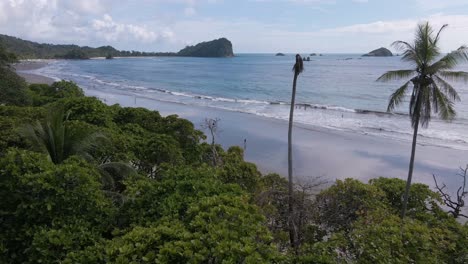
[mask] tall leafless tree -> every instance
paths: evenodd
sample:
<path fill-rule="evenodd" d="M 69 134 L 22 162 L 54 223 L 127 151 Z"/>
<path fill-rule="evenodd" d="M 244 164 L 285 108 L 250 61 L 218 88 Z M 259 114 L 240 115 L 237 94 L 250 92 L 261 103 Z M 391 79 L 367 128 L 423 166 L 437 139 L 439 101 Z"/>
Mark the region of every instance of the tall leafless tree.
<path fill-rule="evenodd" d="M 294 200 L 293 193 L 294 189 L 293 176 L 293 168 L 292 145 L 292 132 L 295 102 L 297 79 L 300 74 L 304 69 L 303 65 L 303 61 L 300 55 L 298 53 L 296 56 L 296 61 L 293 67 L 294 76 L 293 80 L 292 95 L 291 100 L 289 121 L 288 134 L 288 178 L 289 182 L 288 189 L 288 205 L 289 219 L 288 218 L 289 225 L 290 244 L 295 248 L 297 238 L 296 229 L 294 221 Z"/>
<path fill-rule="evenodd" d="M 212 158 L 213 166 L 217 166 L 218 164 L 218 152 L 217 154 L 215 139 L 219 131 L 219 123 L 220 119 L 218 118 L 213 118 L 215 119 L 210 118 L 206 118 L 202 127 L 210 132 L 211 138 L 211 144 Z"/>

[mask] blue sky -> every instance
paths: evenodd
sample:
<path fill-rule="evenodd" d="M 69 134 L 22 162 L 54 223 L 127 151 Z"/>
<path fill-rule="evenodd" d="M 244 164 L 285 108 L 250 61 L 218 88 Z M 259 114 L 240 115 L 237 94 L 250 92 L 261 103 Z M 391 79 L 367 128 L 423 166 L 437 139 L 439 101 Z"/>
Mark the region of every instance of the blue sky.
<path fill-rule="evenodd" d="M 225 36 L 233 42 L 235 52 L 311 52 L 330 53 L 365 52 L 382 46 L 387 47 L 395 40 L 411 40 L 415 28 L 418 22 L 429 21 L 437 27 L 447 23 L 451 26 L 444 32 L 442 47 L 446 52 L 452 50 L 463 44 L 468 43 L 468 0 L 269 0 L 117 0 L 0 0 L 0 33 L 41 42 L 54 43 L 73 43 L 92 46 L 111 45 L 119 49 L 154 51 L 177 51 L 184 46 Z"/>

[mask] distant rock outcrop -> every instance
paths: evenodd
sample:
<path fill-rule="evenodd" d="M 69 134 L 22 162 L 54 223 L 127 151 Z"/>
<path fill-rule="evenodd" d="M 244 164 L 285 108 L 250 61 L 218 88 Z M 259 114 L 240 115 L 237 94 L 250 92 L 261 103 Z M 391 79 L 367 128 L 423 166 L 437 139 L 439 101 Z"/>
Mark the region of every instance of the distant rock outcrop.
<path fill-rule="evenodd" d="M 205 42 L 198 43 L 194 46 L 188 46 L 177 53 L 177 56 L 196 57 L 233 57 L 234 55 L 232 47 L 232 43 L 226 38 L 221 38 L 216 40 Z"/>
<path fill-rule="evenodd" d="M 372 51 L 368 53 L 363 55 L 363 56 L 370 57 L 388 57 L 393 56 L 392 52 L 389 50 L 383 47 Z"/>
<path fill-rule="evenodd" d="M 286 55 L 282 53 L 279 53 L 275 54 L 275 56 L 284 56 Z"/>
<path fill-rule="evenodd" d="M 317 56 L 317 54 L 315 53 L 311 53 L 310 56 Z"/>

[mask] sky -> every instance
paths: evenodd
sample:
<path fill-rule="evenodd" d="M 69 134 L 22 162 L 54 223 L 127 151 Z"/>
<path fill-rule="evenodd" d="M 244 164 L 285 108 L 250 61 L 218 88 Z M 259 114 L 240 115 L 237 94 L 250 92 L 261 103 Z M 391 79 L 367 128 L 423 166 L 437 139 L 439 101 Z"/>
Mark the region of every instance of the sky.
<path fill-rule="evenodd" d="M 0 34 L 5 34 L 43 43 L 88 45 L 93 47 L 111 45 L 120 50 L 163 51 L 177 51 L 186 46 L 209 40 L 225 37 L 232 41 L 235 53 L 274 53 L 278 52 L 291 53 L 363 53 L 381 47 L 391 48 L 391 43 L 396 40 L 411 41 L 418 23 L 428 21 L 437 28 L 444 24 L 450 24 L 442 36 L 441 44 L 443 51 L 451 51 L 468 42 L 468 0 L 0 0 Z"/>

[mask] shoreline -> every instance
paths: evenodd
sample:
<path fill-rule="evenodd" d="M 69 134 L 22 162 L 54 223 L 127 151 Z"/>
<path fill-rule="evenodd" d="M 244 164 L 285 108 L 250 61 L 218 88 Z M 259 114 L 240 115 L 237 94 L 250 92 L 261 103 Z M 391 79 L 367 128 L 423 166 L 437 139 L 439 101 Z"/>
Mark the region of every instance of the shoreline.
<path fill-rule="evenodd" d="M 391 177 L 406 179 L 410 152 L 411 142 L 345 131 L 329 129 L 315 126 L 295 123 L 294 127 L 293 136 L 294 173 L 299 181 L 307 181 L 319 176 L 331 182 L 336 179 L 353 178 L 366 182 L 371 178 L 380 177 Z M 94 96 L 108 104 L 118 104 L 129 107 L 142 107 L 158 111 L 163 115 L 176 114 L 190 121 L 200 130 L 206 133 L 200 126 L 205 118 L 220 118 L 220 131 L 217 141 L 225 148 L 233 145 L 244 146 L 244 138 L 248 143 L 245 153 L 245 159 L 256 164 L 262 173 L 278 173 L 282 175 L 287 175 L 287 121 L 259 116 L 252 114 L 225 110 L 209 107 L 189 105 L 161 101 L 149 98 L 108 92 L 82 87 L 87 96 Z M 414 181 L 434 186 L 432 174 L 436 174 L 439 182 L 444 182 L 449 190 L 455 191 L 460 181 L 456 175 L 460 166 L 464 167 L 468 160 L 463 159 L 468 151 L 453 149 L 447 147 L 418 144 L 415 164 Z M 16 68 L 29 83 L 35 82 L 35 77 L 41 75 L 21 72 L 38 69 L 47 65 L 47 62 L 35 62 L 26 67 Z M 54 82 L 52 78 L 42 76 L 45 80 Z"/>
<path fill-rule="evenodd" d="M 25 61 L 21 61 L 18 63 L 13 64 L 12 68 L 13 67 L 18 75 L 24 78 L 28 83 L 33 84 L 31 83 L 46 84 L 51 85 L 51 84 L 56 81 L 52 78 L 31 72 L 32 71 L 42 68 L 48 65 L 50 63 L 46 60 L 29 60 Z"/>
<path fill-rule="evenodd" d="M 354 178 L 366 182 L 370 179 L 380 177 L 400 178 L 406 180 L 411 146 L 411 142 L 395 140 L 374 136 L 305 125 L 298 125 L 294 124 L 293 136 L 294 173 L 301 182 L 306 182 L 316 177 L 321 177 L 331 182 L 337 179 Z M 245 159 L 256 164 L 262 173 L 278 173 L 283 176 L 287 174 L 287 121 L 268 118 L 246 113 L 235 112 L 207 107 L 187 105 L 160 101 L 152 99 L 120 94 L 111 94 L 96 90 L 86 89 L 85 93 L 90 96 L 94 96 L 108 104 L 119 104 L 126 107 L 142 107 L 160 112 L 163 116 L 175 114 L 190 121 L 199 129 L 206 133 L 201 127 L 205 118 L 220 118 L 220 131 L 217 141 L 225 148 L 234 145 L 243 146 L 245 138 L 247 142 L 247 147 L 245 153 Z M 459 180 L 456 176 L 459 167 L 467 163 L 462 159 L 467 155 L 467 151 L 429 145 L 422 145 L 418 144 L 413 181 L 433 186 L 432 174 L 436 174 L 439 182 L 445 182 L 450 191 L 459 185 Z"/>

